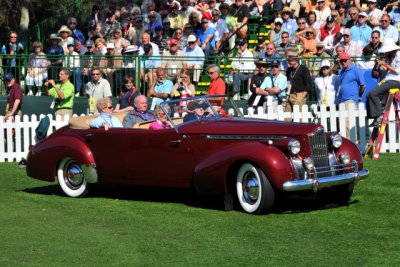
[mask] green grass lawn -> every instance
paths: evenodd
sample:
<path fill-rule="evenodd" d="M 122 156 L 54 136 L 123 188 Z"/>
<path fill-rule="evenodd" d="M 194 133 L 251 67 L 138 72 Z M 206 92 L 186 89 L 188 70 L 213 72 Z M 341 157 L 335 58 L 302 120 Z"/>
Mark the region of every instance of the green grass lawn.
<path fill-rule="evenodd" d="M 400 158 L 399 154 L 381 154 L 379 161 L 367 160 L 365 164 L 370 171 L 370 177 L 358 184 L 349 205 L 324 207 L 319 202 L 303 199 L 292 199 L 280 204 L 271 214 L 259 216 L 248 215 L 239 211 L 224 212 L 220 200 L 194 196 L 186 191 L 123 187 L 100 187 L 86 198 L 77 199 L 65 197 L 56 185 L 27 178 L 24 168 L 19 170 L 16 163 L 0 163 L 0 266 L 228 266 L 400 266 L 400 218 L 399 214 L 400 186 L 400 177 L 398 169 Z"/>

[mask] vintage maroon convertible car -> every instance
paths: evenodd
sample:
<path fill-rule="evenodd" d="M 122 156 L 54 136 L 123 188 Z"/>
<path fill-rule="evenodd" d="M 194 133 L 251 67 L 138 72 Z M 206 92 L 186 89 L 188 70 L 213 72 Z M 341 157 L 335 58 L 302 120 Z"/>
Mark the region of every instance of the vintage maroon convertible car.
<path fill-rule="evenodd" d="M 345 202 L 349 200 L 357 181 L 368 176 L 368 171 L 363 169 L 363 159 L 357 146 L 337 133 L 326 133 L 321 125 L 306 123 L 293 123 L 245 118 L 232 100 L 227 99 L 218 113 L 210 103 L 216 103 L 215 98 L 210 100 L 205 96 L 185 100 L 195 102 L 207 109 L 208 116 L 186 122 L 182 121 L 183 112 L 179 107 L 179 100 L 166 101 L 160 106 L 167 112 L 166 106 L 180 112 L 167 115 L 172 128 L 161 130 L 148 130 L 149 123 L 136 124 L 133 128 L 89 129 L 88 122 L 92 117 L 73 117 L 68 124 L 31 148 L 27 161 L 27 174 L 31 177 L 52 182 L 57 180 L 65 194 L 72 197 L 84 196 L 92 183 L 108 183 L 185 188 L 194 188 L 198 193 L 223 196 L 226 209 L 231 209 L 235 200 L 246 213 L 266 213 L 272 208 L 278 192 L 307 192 L 325 197 L 329 196 L 336 201 Z M 226 113 L 228 109 L 232 111 L 230 116 Z"/>

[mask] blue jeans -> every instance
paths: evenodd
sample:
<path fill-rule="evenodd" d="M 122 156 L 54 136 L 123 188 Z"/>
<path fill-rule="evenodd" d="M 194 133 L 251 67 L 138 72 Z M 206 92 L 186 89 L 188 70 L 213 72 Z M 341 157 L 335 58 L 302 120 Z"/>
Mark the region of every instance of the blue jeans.
<path fill-rule="evenodd" d="M 253 75 L 250 73 L 246 73 L 238 71 L 236 72 L 234 72 L 233 77 L 234 84 L 233 85 L 234 92 L 240 94 L 240 89 L 242 81 L 246 81 Z"/>

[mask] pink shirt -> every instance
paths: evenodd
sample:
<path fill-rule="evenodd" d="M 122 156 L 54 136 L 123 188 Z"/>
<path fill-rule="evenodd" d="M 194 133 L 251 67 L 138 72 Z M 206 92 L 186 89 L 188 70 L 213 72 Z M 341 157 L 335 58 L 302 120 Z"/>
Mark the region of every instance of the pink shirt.
<path fill-rule="evenodd" d="M 170 128 L 172 127 L 168 124 L 163 124 L 160 122 L 156 120 L 157 121 L 152 122 L 149 127 L 150 130 L 158 130 Z"/>

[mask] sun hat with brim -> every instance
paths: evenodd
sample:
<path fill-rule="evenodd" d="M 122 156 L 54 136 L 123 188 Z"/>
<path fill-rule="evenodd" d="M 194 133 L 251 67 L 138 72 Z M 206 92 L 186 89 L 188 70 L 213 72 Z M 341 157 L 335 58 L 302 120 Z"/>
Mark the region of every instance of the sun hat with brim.
<path fill-rule="evenodd" d="M 378 51 L 380 53 L 384 53 L 400 49 L 400 47 L 396 45 L 393 39 L 389 38 L 388 38 L 384 40 L 381 47 Z"/>
<path fill-rule="evenodd" d="M 70 36 L 72 33 L 72 31 L 65 25 L 63 25 L 58 31 L 57 33 L 59 37 L 60 36 L 62 32 L 67 32 Z"/>
<path fill-rule="evenodd" d="M 137 52 L 140 50 L 136 47 L 138 46 L 133 45 L 129 45 L 126 49 L 124 53 L 132 53 Z"/>
<path fill-rule="evenodd" d="M 56 40 L 60 41 L 61 39 L 57 34 L 53 33 L 50 35 L 50 40 Z"/>
<path fill-rule="evenodd" d="M 207 108 L 207 104 L 203 101 L 199 100 L 201 101 L 193 101 L 189 103 L 188 104 L 188 110 L 193 111 L 198 108 L 201 108 L 205 109 Z"/>
<path fill-rule="evenodd" d="M 282 9 L 281 13 L 283 14 L 284 13 L 290 13 L 291 14 L 292 13 L 292 9 L 290 7 L 286 6 Z"/>

